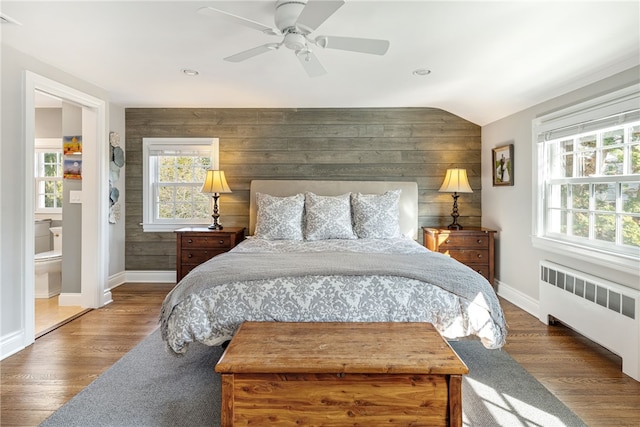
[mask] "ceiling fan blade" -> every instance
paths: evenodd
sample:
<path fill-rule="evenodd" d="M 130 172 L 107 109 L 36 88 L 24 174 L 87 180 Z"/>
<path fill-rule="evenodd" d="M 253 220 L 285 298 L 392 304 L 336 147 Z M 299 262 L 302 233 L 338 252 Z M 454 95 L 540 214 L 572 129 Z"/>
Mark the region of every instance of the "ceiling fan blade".
<path fill-rule="evenodd" d="M 279 31 L 275 29 L 258 22 L 245 18 L 241 17 L 225 11 L 211 7 L 203 7 L 199 9 L 196 12 L 202 15 L 214 17 L 222 17 L 232 22 L 254 29 L 258 30 L 266 34 L 273 35 L 282 35 Z"/>
<path fill-rule="evenodd" d="M 345 2 L 342 0 L 309 0 L 297 19 L 296 25 L 312 32 L 324 22 L 342 6 Z"/>
<path fill-rule="evenodd" d="M 325 69 L 319 61 L 313 52 L 309 50 L 296 51 L 296 55 L 307 73 L 311 77 L 317 77 L 323 75 L 327 73 Z"/>
<path fill-rule="evenodd" d="M 264 45 L 253 48 L 236 54 L 225 58 L 223 59 L 230 62 L 240 62 L 245 60 L 267 52 L 279 49 L 280 44 L 276 43 L 269 43 Z"/>
<path fill-rule="evenodd" d="M 320 36 L 315 39 L 315 43 L 319 46 L 325 48 L 344 50 L 370 54 L 383 55 L 387 52 L 390 44 L 388 40 L 371 39 L 347 37 L 327 36 Z"/>

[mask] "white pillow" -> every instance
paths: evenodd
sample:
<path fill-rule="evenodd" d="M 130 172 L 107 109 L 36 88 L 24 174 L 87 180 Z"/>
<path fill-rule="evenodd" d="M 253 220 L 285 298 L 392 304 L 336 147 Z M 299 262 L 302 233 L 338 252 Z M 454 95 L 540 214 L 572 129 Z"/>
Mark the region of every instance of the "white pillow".
<path fill-rule="evenodd" d="M 303 231 L 302 226 L 303 222 L 304 204 L 305 199 L 303 194 L 298 194 L 294 196 L 283 197 L 279 197 L 261 193 L 256 193 L 257 211 L 255 233 L 255 237 L 271 240 L 303 240 Z"/>
<path fill-rule="evenodd" d="M 308 192 L 305 195 L 305 239 L 310 240 L 339 239 L 355 239 L 356 237 L 352 227 L 351 216 L 350 193 L 337 196 L 321 196 Z"/>
<path fill-rule="evenodd" d="M 352 193 L 351 198 L 353 221 L 353 227 L 355 232 L 359 238 L 379 238 L 379 239 L 400 237 L 402 236 L 399 223 L 399 202 L 401 191 L 400 189 L 387 191 L 383 194 L 370 194 Z"/>

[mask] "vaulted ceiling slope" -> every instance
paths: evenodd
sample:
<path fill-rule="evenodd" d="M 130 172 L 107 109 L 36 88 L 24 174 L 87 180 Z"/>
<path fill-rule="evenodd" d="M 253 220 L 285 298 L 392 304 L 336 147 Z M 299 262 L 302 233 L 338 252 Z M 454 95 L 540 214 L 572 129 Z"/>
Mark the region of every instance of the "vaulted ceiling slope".
<path fill-rule="evenodd" d="M 327 73 L 310 78 L 293 51 L 283 47 L 237 63 L 222 59 L 255 47 L 282 40 L 216 13 L 206 15 L 198 12 L 201 7 L 213 7 L 273 28 L 275 1 L 57 1 L 3 0 L 0 4 L 2 16 L 11 22 L 1 24 L 2 45 L 7 45 L 111 92 L 111 102 L 127 107 L 257 107 L 297 108 L 330 107 L 432 107 L 444 109 L 481 126 L 539 103 L 640 64 L 640 1 L 368 1 L 348 0 L 310 34 L 382 39 L 390 42 L 388 51 L 382 56 L 313 46 L 314 54 Z M 414 76 L 415 69 L 430 69 L 429 75 Z M 183 69 L 197 70 L 198 76 L 184 75 Z"/>

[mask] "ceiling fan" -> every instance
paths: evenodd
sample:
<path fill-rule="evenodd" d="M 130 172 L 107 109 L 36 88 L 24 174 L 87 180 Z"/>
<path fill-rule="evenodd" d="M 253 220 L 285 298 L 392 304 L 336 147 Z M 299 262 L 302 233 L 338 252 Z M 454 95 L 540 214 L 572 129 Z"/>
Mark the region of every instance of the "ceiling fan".
<path fill-rule="evenodd" d="M 314 77 L 326 74 L 326 70 L 319 61 L 313 51 L 315 47 L 343 50 L 370 54 L 383 55 L 388 51 L 389 41 L 384 40 L 348 37 L 328 36 L 319 36 L 312 38 L 310 34 L 340 8 L 345 2 L 341 0 L 278 0 L 275 5 L 275 29 L 264 24 L 212 7 L 203 7 L 198 9 L 198 13 L 206 16 L 221 17 L 256 30 L 268 35 L 281 36 L 282 40 L 277 43 L 269 43 L 235 54 L 223 59 L 232 62 L 240 62 L 264 53 L 277 50 L 284 46 L 293 51 L 310 77 Z"/>

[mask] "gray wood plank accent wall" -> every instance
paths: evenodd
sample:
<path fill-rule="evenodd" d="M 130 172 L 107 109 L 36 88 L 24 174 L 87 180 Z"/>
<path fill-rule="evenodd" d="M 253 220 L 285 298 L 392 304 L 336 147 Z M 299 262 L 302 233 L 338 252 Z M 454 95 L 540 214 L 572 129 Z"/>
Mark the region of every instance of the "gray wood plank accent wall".
<path fill-rule="evenodd" d="M 220 169 L 224 171 L 233 193 L 220 195 L 221 222 L 225 226 L 248 226 L 249 192 L 250 181 L 256 179 L 394 180 L 418 182 L 419 191 L 419 218 L 421 226 L 442 226 L 451 223 L 452 196 L 438 191 L 448 167 L 466 168 L 474 193 L 459 197 L 460 223 L 469 226 L 481 226 L 481 127 L 443 110 L 428 108 L 225 109 L 168 108 L 130 108 L 125 110 L 126 122 L 126 243 L 125 270 L 175 270 L 175 233 L 143 233 L 142 228 L 142 141 L 144 137 L 218 137 L 220 142 Z"/>

